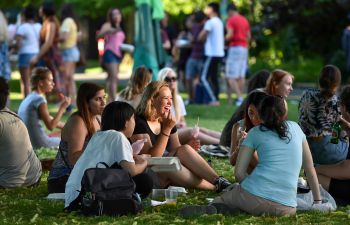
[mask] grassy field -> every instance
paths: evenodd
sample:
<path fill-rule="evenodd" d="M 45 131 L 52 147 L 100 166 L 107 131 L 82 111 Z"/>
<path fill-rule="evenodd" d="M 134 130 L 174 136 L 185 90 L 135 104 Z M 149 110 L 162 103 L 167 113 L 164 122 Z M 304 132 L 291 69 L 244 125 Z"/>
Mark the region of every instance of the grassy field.
<path fill-rule="evenodd" d="M 46 170 L 42 176 L 40 186 L 36 188 L 19 188 L 7 190 L 0 190 L 0 224 L 98 224 L 102 225 L 107 224 L 130 224 L 134 225 L 143 224 L 218 224 L 321 224 L 350 224 L 350 216 L 348 212 L 350 206 L 341 208 L 334 212 L 327 213 L 313 212 L 299 212 L 294 216 L 288 217 L 267 217 L 269 216 L 256 217 L 245 214 L 241 214 L 229 216 L 219 214 L 215 215 L 195 217 L 185 219 L 179 216 L 177 212 L 179 208 L 187 204 L 207 204 L 206 198 L 216 197 L 216 193 L 194 190 L 187 190 L 190 192 L 185 196 L 179 198 L 176 205 L 166 205 L 155 207 L 146 206 L 143 212 L 135 216 L 126 216 L 117 218 L 109 217 L 85 217 L 75 213 L 68 214 L 62 211 L 64 205 L 62 201 L 51 201 L 46 199 L 47 194 L 47 177 L 48 173 Z M 220 131 L 228 119 L 234 111 L 236 107 L 226 105 L 224 99 L 221 99 L 222 106 L 216 107 L 211 107 L 195 105 L 190 105 L 186 108 L 188 112 L 187 121 L 190 126 L 194 125 L 199 117 L 199 125 Z M 229 164 L 227 159 L 210 158 L 212 161 L 214 169 L 221 175 L 223 175 L 233 182 L 233 169 Z M 292 121 L 297 119 L 297 106 L 295 102 L 289 102 L 289 117 Z M 11 93 L 11 109 L 16 110 L 20 102 L 20 97 L 19 93 Z M 57 109 L 54 104 L 50 104 L 50 110 L 53 114 Z M 49 150 L 47 154 L 52 154 Z"/>

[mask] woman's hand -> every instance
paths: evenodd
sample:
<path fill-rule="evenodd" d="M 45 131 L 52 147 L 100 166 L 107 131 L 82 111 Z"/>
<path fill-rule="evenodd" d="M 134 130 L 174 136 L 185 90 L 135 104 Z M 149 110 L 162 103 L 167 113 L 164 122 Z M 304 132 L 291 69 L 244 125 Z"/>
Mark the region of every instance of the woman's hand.
<path fill-rule="evenodd" d="M 173 117 L 171 113 L 172 112 L 167 112 L 169 113 L 164 113 L 162 116 L 162 123 L 161 121 L 162 127 L 162 132 L 165 132 L 166 135 L 170 135 L 170 132 L 172 128 L 176 125 L 176 121 Z"/>
<path fill-rule="evenodd" d="M 195 138 L 192 138 L 187 144 L 191 146 L 194 150 L 199 151 L 201 146 L 200 144 L 200 140 Z"/>
<path fill-rule="evenodd" d="M 339 119 L 340 119 L 342 129 L 343 129 L 348 132 L 350 132 L 350 122 L 345 119 L 344 119 L 341 115 Z"/>
<path fill-rule="evenodd" d="M 39 60 L 37 56 L 34 56 L 30 61 L 30 66 L 31 68 L 35 67 L 35 66 L 38 62 Z"/>
<path fill-rule="evenodd" d="M 61 102 L 60 107 L 65 109 L 66 108 L 71 104 L 71 98 L 63 95 L 64 94 L 60 93 L 59 96 L 61 100 Z"/>

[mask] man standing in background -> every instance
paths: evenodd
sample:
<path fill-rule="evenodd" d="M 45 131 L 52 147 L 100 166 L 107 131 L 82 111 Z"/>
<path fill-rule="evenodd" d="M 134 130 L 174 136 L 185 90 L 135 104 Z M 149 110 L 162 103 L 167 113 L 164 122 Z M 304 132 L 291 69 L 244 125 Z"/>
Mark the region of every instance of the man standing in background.
<path fill-rule="evenodd" d="M 210 98 L 209 105 L 219 105 L 219 81 L 218 83 L 219 75 L 219 66 L 223 56 L 224 56 L 224 29 L 223 24 L 219 16 L 219 5 L 216 3 L 209 3 L 205 11 L 206 15 L 210 18 L 206 22 L 203 29 L 199 35 L 199 40 L 205 41 L 205 57 L 206 57 L 201 75 L 201 82 L 204 87 Z"/>
<path fill-rule="evenodd" d="M 250 29 L 250 25 L 247 19 L 243 16 L 239 14 L 235 5 L 231 4 L 227 7 L 228 15 L 228 19 L 226 25 L 227 33 L 224 39 L 229 42 L 229 47 L 226 62 L 226 69 L 225 73 L 226 79 L 228 100 L 228 104 L 232 104 L 232 96 L 231 98 L 232 91 L 235 91 L 237 95 L 237 99 L 235 103 L 237 106 L 241 105 L 243 101 L 243 97 L 242 95 L 244 90 L 245 76 L 247 68 L 248 62 L 248 49 L 249 41 L 251 36 Z"/>

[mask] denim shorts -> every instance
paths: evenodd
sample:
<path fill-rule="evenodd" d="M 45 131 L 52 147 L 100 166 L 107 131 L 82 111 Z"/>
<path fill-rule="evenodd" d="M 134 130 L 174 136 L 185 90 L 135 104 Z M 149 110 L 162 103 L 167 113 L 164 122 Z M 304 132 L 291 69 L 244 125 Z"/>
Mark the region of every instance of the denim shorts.
<path fill-rule="evenodd" d="M 78 46 L 73 46 L 75 47 L 61 49 L 62 57 L 63 62 L 78 62 L 80 58 L 80 53 L 78 48 L 76 47 Z"/>
<path fill-rule="evenodd" d="M 346 159 L 348 154 L 348 148 L 349 144 L 344 140 L 340 140 L 338 144 L 333 144 L 330 142 L 331 136 L 325 136 L 320 140 L 315 140 L 312 138 L 307 138 L 308 143 L 312 154 L 314 164 L 318 164 L 322 165 L 327 164 L 334 164 Z"/>
<path fill-rule="evenodd" d="M 31 59 L 37 54 L 26 53 L 22 53 L 24 54 L 19 54 L 18 59 L 18 67 L 21 68 L 26 68 L 30 66 L 29 64 Z"/>
<path fill-rule="evenodd" d="M 121 57 L 120 57 L 116 55 L 110 50 L 106 50 L 103 55 L 102 59 L 103 63 L 116 64 L 120 64 L 121 60 Z"/>
<path fill-rule="evenodd" d="M 186 65 L 186 79 L 192 79 L 196 77 L 194 76 L 200 76 L 201 74 L 202 69 L 203 65 L 203 61 L 202 59 L 198 59 L 192 58 L 190 57 L 187 62 Z"/>
<path fill-rule="evenodd" d="M 228 51 L 226 62 L 226 66 L 225 77 L 228 78 L 241 78 L 245 77 L 246 72 L 248 63 L 248 49 L 244 47 L 238 46 L 234 46 L 236 47 L 230 47 Z"/>

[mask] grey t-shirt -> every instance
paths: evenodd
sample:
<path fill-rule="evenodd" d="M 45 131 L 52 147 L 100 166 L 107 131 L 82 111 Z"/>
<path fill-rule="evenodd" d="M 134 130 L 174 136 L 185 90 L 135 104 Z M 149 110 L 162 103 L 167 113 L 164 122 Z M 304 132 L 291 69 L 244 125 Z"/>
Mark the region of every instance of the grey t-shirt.
<path fill-rule="evenodd" d="M 20 105 L 18 110 L 18 114 L 25 124 L 28 130 L 31 142 L 34 149 L 42 147 L 58 147 L 61 138 L 54 137 L 50 137 L 46 134 L 42 125 L 41 120 L 39 116 L 39 109 L 38 109 L 41 104 L 47 103 L 45 97 L 41 95 L 34 91 L 33 91 L 22 101 Z"/>
<path fill-rule="evenodd" d="M 41 176 L 41 165 L 40 161 L 35 154 L 32 147 L 26 127 L 16 114 L 6 109 L 0 110 L 0 187 L 10 187 L 29 186 L 35 184 Z"/>

